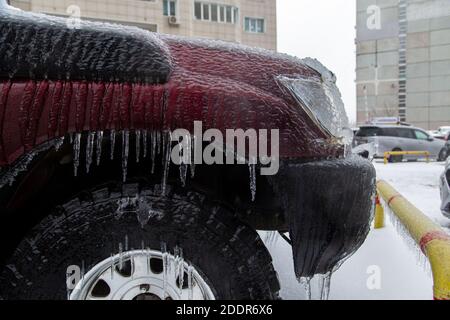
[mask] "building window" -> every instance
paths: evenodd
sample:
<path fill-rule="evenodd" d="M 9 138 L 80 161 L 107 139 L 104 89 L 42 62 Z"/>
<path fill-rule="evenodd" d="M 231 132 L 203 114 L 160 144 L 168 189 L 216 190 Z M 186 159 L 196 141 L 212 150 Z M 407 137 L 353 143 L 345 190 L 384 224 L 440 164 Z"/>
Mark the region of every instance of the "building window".
<path fill-rule="evenodd" d="M 225 22 L 225 8 L 224 6 L 220 6 L 219 9 L 220 14 L 219 19 L 220 17 L 219 21 L 221 22 Z"/>
<path fill-rule="evenodd" d="M 261 18 L 253 18 L 245 17 L 244 23 L 244 27 L 246 32 L 255 33 L 264 33 L 265 31 L 265 20 Z"/>
<path fill-rule="evenodd" d="M 197 20 L 201 20 L 208 21 L 235 24 L 238 20 L 238 8 L 233 6 L 225 5 L 214 3 L 195 1 L 194 4 L 194 15 Z"/>
<path fill-rule="evenodd" d="M 208 20 L 206 21 L 210 20 L 209 17 L 209 8 L 210 8 L 209 4 L 203 4 L 203 20 Z"/>
<path fill-rule="evenodd" d="M 211 21 L 216 22 L 218 21 L 218 5 L 216 4 L 211 4 Z"/>
<path fill-rule="evenodd" d="M 201 20 L 202 18 L 202 4 L 199 2 L 195 2 L 194 9 L 195 13 L 195 17 L 197 20 Z"/>
<path fill-rule="evenodd" d="M 176 0 L 163 0 L 163 15 L 168 16 L 176 16 Z"/>
<path fill-rule="evenodd" d="M 226 22 L 228 23 L 232 23 L 232 8 L 228 6 L 227 8 L 226 6 Z"/>

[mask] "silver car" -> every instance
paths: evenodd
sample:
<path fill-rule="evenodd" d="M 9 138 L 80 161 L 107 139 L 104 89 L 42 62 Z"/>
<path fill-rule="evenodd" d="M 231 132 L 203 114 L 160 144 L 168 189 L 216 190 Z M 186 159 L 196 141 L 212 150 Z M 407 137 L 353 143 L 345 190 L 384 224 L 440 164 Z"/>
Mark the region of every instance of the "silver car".
<path fill-rule="evenodd" d="M 355 146 L 363 144 L 372 143 L 376 146 L 375 157 L 378 158 L 383 158 L 385 152 L 394 151 L 429 151 L 431 158 L 438 158 L 440 153 L 444 149 L 445 143 L 443 140 L 436 139 L 422 129 L 408 126 L 380 126 L 362 126 L 355 135 Z M 419 156 L 413 155 L 402 156 L 401 154 L 397 156 L 391 156 L 389 160 L 392 162 L 400 162 L 404 159 L 411 160 L 415 160 L 419 158 Z"/>
<path fill-rule="evenodd" d="M 449 218 L 450 218 L 450 188 L 449 184 L 450 180 L 450 161 L 447 161 L 444 173 L 441 175 L 440 180 L 440 184 L 441 206 L 441 211 L 443 215 Z"/>

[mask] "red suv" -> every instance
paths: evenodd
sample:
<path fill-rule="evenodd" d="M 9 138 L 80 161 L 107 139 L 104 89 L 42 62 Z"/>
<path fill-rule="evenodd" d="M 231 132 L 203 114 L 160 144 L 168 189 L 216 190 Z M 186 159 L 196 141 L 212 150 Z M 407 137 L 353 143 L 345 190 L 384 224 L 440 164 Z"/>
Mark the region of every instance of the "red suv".
<path fill-rule="evenodd" d="M 139 29 L 81 21 L 79 28 L 69 28 L 64 19 L 22 12 L 0 5 L 0 210 L 2 222 L 0 229 L 0 296 L 5 299 L 269 299 L 278 298 L 279 284 L 270 257 L 256 230 L 278 231 L 292 246 L 296 276 L 307 279 L 317 274 L 329 275 L 362 244 L 369 230 L 372 217 L 376 174 L 371 164 L 361 158 L 348 155 L 348 137 L 344 139 L 346 117 L 333 74 L 315 60 L 302 60 L 268 51 L 215 41 L 189 39 L 151 33 Z M 186 129 L 193 135 L 194 121 L 201 121 L 204 130 L 215 129 L 224 134 L 227 129 L 279 130 L 279 172 L 271 176 L 256 175 L 263 164 L 250 164 L 220 165 L 176 165 L 168 161 L 167 155 L 173 146 L 168 133 L 178 128 Z"/>

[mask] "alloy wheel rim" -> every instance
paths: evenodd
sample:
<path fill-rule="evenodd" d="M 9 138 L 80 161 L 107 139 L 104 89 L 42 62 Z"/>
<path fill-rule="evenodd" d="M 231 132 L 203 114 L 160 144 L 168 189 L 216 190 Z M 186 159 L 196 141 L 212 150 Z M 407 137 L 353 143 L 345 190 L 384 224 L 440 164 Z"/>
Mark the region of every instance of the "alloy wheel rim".
<path fill-rule="evenodd" d="M 94 266 L 83 276 L 69 296 L 69 300 L 216 300 L 213 291 L 199 271 L 180 257 L 154 250 L 133 250 L 114 255 L 102 261 Z"/>

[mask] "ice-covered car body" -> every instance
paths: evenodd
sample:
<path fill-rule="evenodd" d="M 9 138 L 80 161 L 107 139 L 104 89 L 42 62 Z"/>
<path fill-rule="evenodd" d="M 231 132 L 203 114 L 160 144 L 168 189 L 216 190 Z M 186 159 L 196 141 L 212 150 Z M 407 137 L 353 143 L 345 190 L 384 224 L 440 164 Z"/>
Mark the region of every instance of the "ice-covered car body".
<path fill-rule="evenodd" d="M 3 188 L 0 195 L 2 212 L 14 221 L 3 236 L 13 233 L 23 212 L 30 212 L 31 199 L 38 199 L 43 206 L 55 199 L 52 193 L 63 192 L 49 187 L 52 180 L 64 176 L 68 188 L 81 183 L 75 178 L 55 173 L 59 165 L 71 160 L 77 165 L 81 158 L 68 147 L 60 152 L 50 148 L 64 136 L 73 138 L 75 133 L 86 134 L 87 156 L 92 148 L 91 132 L 113 137 L 113 133 L 145 131 L 152 134 L 183 128 L 192 132 L 194 121 L 202 121 L 204 129 L 280 129 L 280 172 L 275 176 L 258 179 L 258 194 L 254 202 L 248 199 L 248 170 L 228 167 L 197 169 L 192 187 L 212 194 L 216 200 L 230 204 L 244 221 L 260 228 L 289 231 L 292 240 L 297 277 L 304 277 L 331 272 L 361 245 L 370 227 L 375 179 L 372 165 L 358 157 L 346 157 L 341 129 L 348 125 L 333 74 L 315 60 L 301 60 L 268 51 L 206 40 L 193 40 L 149 33 L 138 29 L 101 24 L 81 22 L 78 28 L 69 28 L 64 19 L 0 9 L 0 160 Z M 93 169 L 90 177 L 79 177 L 90 181 L 98 178 Z M 73 150 L 80 151 L 80 141 L 75 138 Z"/>

